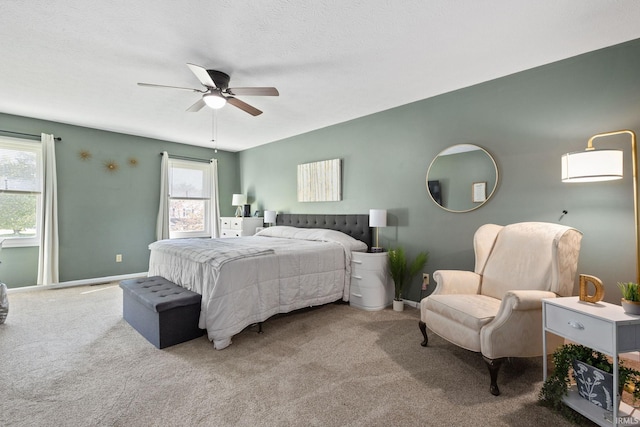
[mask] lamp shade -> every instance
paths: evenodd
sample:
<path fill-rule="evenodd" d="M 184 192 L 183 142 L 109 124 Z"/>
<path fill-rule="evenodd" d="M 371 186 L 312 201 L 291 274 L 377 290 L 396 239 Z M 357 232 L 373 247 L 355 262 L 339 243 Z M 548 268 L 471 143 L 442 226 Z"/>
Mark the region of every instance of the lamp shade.
<path fill-rule="evenodd" d="M 213 109 L 219 109 L 223 107 L 226 103 L 226 99 L 222 96 L 217 94 L 212 93 L 208 93 L 202 96 L 204 101 L 207 105 L 208 106 Z"/>
<path fill-rule="evenodd" d="M 233 194 L 232 201 L 232 205 L 235 206 L 241 206 L 245 204 L 246 202 L 246 197 L 242 194 Z"/>
<path fill-rule="evenodd" d="M 272 224 L 276 222 L 277 212 L 272 210 L 265 210 L 264 213 L 264 222 L 268 224 Z"/>
<path fill-rule="evenodd" d="M 387 223 L 387 211 L 384 209 L 370 209 L 369 214 L 369 227 L 386 227 Z"/>
<path fill-rule="evenodd" d="M 562 165 L 562 182 L 588 182 L 603 181 L 619 179 L 623 178 L 623 152 L 619 150 L 588 150 L 584 151 L 564 154 L 561 159 Z"/>

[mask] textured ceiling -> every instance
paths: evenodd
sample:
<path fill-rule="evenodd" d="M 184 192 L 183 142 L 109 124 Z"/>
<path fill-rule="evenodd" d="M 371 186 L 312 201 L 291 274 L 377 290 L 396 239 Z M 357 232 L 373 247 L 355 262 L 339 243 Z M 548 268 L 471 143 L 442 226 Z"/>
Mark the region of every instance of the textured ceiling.
<path fill-rule="evenodd" d="M 276 86 L 280 97 L 239 97 L 265 112 L 256 118 L 228 104 L 217 112 L 217 148 L 238 151 L 317 129 L 640 37 L 640 1 L 634 0 L 518 0 L 405 0 L 223 1 L 118 0 L 104 1 L 2 0 L 0 14 L 0 112 L 195 145 L 212 146 L 213 112 L 206 107 L 196 114 L 184 111 L 200 98 L 196 92 L 138 87 L 137 82 L 197 88 L 200 84 L 185 63 L 192 63 L 231 74 L 231 86 Z"/>

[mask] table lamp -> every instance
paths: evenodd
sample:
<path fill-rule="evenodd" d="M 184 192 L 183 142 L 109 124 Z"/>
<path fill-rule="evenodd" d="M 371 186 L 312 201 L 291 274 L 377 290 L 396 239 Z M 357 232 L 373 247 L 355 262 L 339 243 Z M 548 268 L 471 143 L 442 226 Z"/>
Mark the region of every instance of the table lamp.
<path fill-rule="evenodd" d="M 371 252 L 383 252 L 383 248 L 379 246 L 379 240 L 378 231 L 380 227 L 386 227 L 387 223 L 387 211 L 384 209 L 370 209 L 369 214 L 369 227 L 375 227 L 375 241 L 374 245 L 371 249 Z"/>
<path fill-rule="evenodd" d="M 276 223 L 277 212 L 272 210 L 265 210 L 264 213 L 264 223 L 268 224 L 268 226 L 270 226 L 275 223 Z"/>
<path fill-rule="evenodd" d="M 240 217 L 243 216 L 243 206 L 246 202 L 246 197 L 242 194 L 233 194 L 232 201 L 232 205 L 237 207 L 235 215 L 236 217 Z"/>

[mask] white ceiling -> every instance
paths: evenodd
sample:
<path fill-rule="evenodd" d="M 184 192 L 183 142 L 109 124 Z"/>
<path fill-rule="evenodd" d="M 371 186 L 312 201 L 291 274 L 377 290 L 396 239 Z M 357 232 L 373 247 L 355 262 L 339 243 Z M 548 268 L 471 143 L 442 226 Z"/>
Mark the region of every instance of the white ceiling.
<path fill-rule="evenodd" d="M 0 16 L 0 112 L 195 145 L 212 146 L 212 110 L 205 108 L 196 114 L 185 111 L 200 95 L 187 91 L 138 87 L 137 82 L 199 88 L 199 83 L 185 63 L 192 63 L 231 74 L 231 86 L 276 86 L 280 97 L 237 97 L 265 112 L 256 118 L 228 104 L 217 113 L 217 148 L 233 151 L 243 150 L 552 62 L 640 37 L 640 0 L 455 0 L 319 0 L 309 1 L 277 0 L 252 1 L 244 0 L 107 0 L 2 0 Z"/>

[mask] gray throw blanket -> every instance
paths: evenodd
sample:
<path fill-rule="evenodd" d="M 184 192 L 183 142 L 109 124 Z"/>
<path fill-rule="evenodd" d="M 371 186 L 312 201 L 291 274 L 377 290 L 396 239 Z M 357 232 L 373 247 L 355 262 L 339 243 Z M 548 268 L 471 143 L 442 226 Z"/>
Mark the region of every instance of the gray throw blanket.
<path fill-rule="evenodd" d="M 229 238 L 227 239 L 183 239 L 163 240 L 155 242 L 149 245 L 149 249 L 189 259 L 196 262 L 210 264 L 215 270 L 219 271 L 222 265 L 227 262 L 234 260 L 275 253 L 272 248 L 256 246 L 255 241 L 247 242 L 246 240 L 238 238 Z"/>

